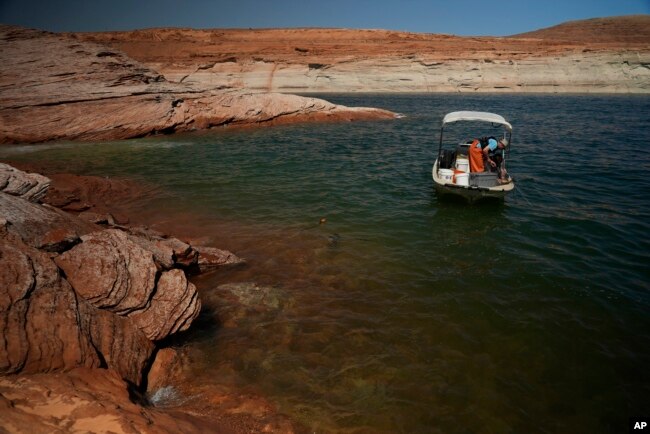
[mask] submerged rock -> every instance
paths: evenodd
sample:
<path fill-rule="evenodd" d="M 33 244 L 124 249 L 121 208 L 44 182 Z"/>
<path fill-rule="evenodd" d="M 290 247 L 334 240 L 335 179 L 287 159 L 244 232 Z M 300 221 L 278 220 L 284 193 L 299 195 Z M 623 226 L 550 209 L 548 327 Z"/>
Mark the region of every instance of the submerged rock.
<path fill-rule="evenodd" d="M 107 224 L 109 219 L 107 214 L 102 214 L 90 211 L 84 211 L 79 214 L 78 217 L 83 220 L 95 224 Z"/>
<path fill-rule="evenodd" d="M 218 286 L 217 290 L 223 293 L 227 293 L 236 298 L 237 302 L 246 308 L 272 310 L 277 310 L 282 308 L 284 301 L 287 297 L 284 291 L 278 287 L 264 286 L 260 286 L 251 282 L 244 282 L 242 283 L 231 283 Z"/>
<path fill-rule="evenodd" d="M 199 269 L 203 271 L 224 266 L 230 266 L 241 265 L 246 263 L 245 259 L 239 257 L 229 251 L 207 246 L 200 246 L 195 248 L 199 251 L 198 263 Z"/>
<path fill-rule="evenodd" d="M 287 292 L 280 287 L 259 285 L 253 282 L 241 282 L 220 285 L 212 290 L 203 292 L 202 297 L 207 307 L 207 311 L 213 313 L 224 327 L 228 328 L 252 325 L 271 320 L 281 313 L 285 307 L 290 306 L 293 301 Z"/>
<path fill-rule="evenodd" d="M 128 218 L 122 214 L 122 210 L 125 205 L 139 202 L 143 195 L 155 194 L 154 188 L 133 181 L 116 179 L 106 177 L 77 175 L 62 173 L 53 173 L 48 175 L 51 180 L 50 188 L 42 201 L 53 206 L 66 211 L 78 213 L 80 217 L 91 217 L 92 213 L 96 213 L 109 224 L 124 224 L 128 223 Z"/>

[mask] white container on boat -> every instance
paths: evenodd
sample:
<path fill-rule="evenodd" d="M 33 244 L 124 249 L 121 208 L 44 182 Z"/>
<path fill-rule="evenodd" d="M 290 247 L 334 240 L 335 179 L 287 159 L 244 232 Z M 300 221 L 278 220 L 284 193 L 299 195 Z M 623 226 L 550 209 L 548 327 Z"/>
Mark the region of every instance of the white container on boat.
<path fill-rule="evenodd" d="M 464 158 L 460 158 L 456 159 L 456 169 L 461 170 L 466 173 L 469 173 L 469 160 Z"/>
<path fill-rule="evenodd" d="M 458 185 L 465 186 L 469 186 L 469 173 L 456 173 L 455 176 L 455 183 Z"/>
<path fill-rule="evenodd" d="M 454 171 L 451 169 L 439 169 L 439 176 L 445 184 L 446 183 L 452 183 L 453 181 Z"/>

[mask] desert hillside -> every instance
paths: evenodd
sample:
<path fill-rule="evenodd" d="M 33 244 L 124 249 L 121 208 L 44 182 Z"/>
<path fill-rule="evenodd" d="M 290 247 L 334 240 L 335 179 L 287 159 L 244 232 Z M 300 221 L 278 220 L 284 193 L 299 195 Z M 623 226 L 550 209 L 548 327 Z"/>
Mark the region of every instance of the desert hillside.
<path fill-rule="evenodd" d="M 364 91 L 419 91 L 632 92 L 650 92 L 650 15 L 635 16 L 604 18 L 571 22 L 533 32 L 507 37 L 462 37 L 438 34 L 425 34 L 380 30 L 310 29 L 219 29 L 203 30 L 181 29 L 151 29 L 131 31 L 75 34 L 75 38 L 110 45 L 163 74 L 168 80 L 186 83 L 203 88 L 222 86 L 268 91 L 295 92 Z"/>
<path fill-rule="evenodd" d="M 637 15 L 608 18 L 597 18 L 586 20 L 571 21 L 554 26 L 513 36 L 513 38 L 536 38 L 548 41 L 565 41 L 592 46 L 600 46 L 605 49 L 622 49 L 636 47 L 648 49 L 650 42 L 650 15 Z"/>

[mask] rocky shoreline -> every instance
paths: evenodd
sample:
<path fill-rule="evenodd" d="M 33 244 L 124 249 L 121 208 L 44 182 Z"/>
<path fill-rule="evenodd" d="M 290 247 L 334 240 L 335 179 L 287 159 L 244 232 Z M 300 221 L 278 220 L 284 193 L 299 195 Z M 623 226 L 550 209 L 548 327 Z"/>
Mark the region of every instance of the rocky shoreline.
<path fill-rule="evenodd" d="M 74 36 L 0 25 L 1 60 L 0 65 L 0 143 L 32 143 L 56 140 L 115 140 L 227 126 L 267 125 L 311 121 L 344 121 L 394 118 L 395 114 L 385 110 L 336 105 L 320 99 L 269 93 L 263 94 L 220 86 L 198 88 L 187 84 L 170 82 L 158 72 L 105 45 L 81 40 Z"/>
<path fill-rule="evenodd" d="M 24 172 L 6 164 L 0 164 L 0 286 L 2 305 L 0 312 L 0 375 L 0 426 L 9 432 L 49 432 L 61 430 L 72 432 L 107 431 L 118 432 L 294 432 L 293 425 L 261 398 L 255 398 L 255 411 L 227 411 L 221 406 L 158 408 L 152 404 L 171 382 L 183 355 L 163 344 L 169 337 L 189 328 L 201 311 L 201 298 L 188 276 L 245 263 L 232 253 L 212 247 L 195 246 L 145 227 L 116 222 L 114 216 L 106 213 L 105 194 L 93 195 L 69 183 L 59 186 L 43 175 Z M 215 403 L 235 400 L 218 391 L 204 391 Z M 85 203 L 67 213 L 54 206 L 64 196 L 68 197 L 65 205 Z M 91 177 L 79 177 L 87 182 Z M 102 177 L 92 181 L 102 183 Z"/>
<path fill-rule="evenodd" d="M 201 297 L 189 276 L 245 263 L 232 253 L 212 246 L 196 246 L 146 227 L 131 224 L 124 206 L 149 190 L 126 181 L 68 174 L 39 174 L 29 167 L 18 168 L 0 163 L 0 321 L 0 431 L 23 433 L 75 432 L 232 433 L 255 432 L 295 432 L 295 424 L 255 393 L 206 387 L 183 391 L 196 397 L 169 405 L 169 396 L 181 393 L 188 362 L 184 353 L 167 345 L 190 326 L 201 313 Z M 169 81 L 158 72 L 103 44 L 79 40 L 74 36 L 0 25 L 0 143 L 35 143 L 56 140 L 113 140 L 230 126 L 250 126 L 312 121 L 345 121 L 395 118 L 395 113 L 378 109 L 345 107 L 314 98 L 249 91 L 218 86 L 207 89 Z"/>

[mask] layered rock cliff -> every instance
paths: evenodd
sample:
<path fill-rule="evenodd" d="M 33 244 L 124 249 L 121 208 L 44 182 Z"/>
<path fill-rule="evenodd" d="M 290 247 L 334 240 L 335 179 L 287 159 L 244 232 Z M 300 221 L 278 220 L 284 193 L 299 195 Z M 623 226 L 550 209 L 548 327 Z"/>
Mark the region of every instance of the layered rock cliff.
<path fill-rule="evenodd" d="M 88 33 L 75 35 L 83 40 L 100 42 L 121 50 L 164 75 L 170 81 L 192 85 L 196 88 L 208 89 L 220 86 L 264 92 L 476 92 L 583 92 L 650 93 L 650 15 L 578 21 L 539 31 L 510 37 L 463 37 L 378 30 L 307 29 L 231 30 L 150 29 L 127 32 Z"/>
<path fill-rule="evenodd" d="M 176 354 L 172 348 L 158 349 L 159 341 L 188 328 L 199 314 L 201 303 L 196 287 L 187 279 L 186 272 L 241 263 L 241 259 L 229 252 L 214 248 L 201 248 L 206 254 L 181 241 L 146 228 L 110 224 L 107 217 L 100 226 L 89 221 L 87 211 L 68 213 L 40 201 L 59 198 L 46 195 L 51 180 L 45 176 L 24 172 L 6 164 L 0 164 L 0 431 L 21 433 L 60 432 L 161 432 L 259 432 L 270 429 L 275 432 L 294 432 L 291 423 L 273 412 L 269 406 L 260 414 L 210 411 L 208 416 L 192 416 L 193 409 L 161 410 L 147 403 L 143 393 L 153 394 L 169 382 L 165 361 Z M 85 194 L 90 206 L 99 211 L 92 194 Z M 228 398 L 219 396 L 218 403 Z"/>
<path fill-rule="evenodd" d="M 62 139 L 88 140 L 119 139 L 208 128 L 218 126 L 268 124 L 315 120 L 344 120 L 390 118 L 395 116 L 387 111 L 368 108 L 350 108 L 333 104 L 319 99 L 277 94 L 261 94 L 212 85 L 210 89 L 193 87 L 187 84 L 169 82 L 159 73 L 116 50 L 97 43 L 83 41 L 71 36 L 5 26 L 0 27 L 0 143 L 33 142 Z"/>
<path fill-rule="evenodd" d="M 0 192 L 0 289 L 1 296 L 0 332 L 4 338 L 0 347 L 0 374 L 32 373 L 67 370 L 77 367 L 108 368 L 116 371 L 125 380 L 139 387 L 155 348 L 155 342 L 188 327 L 198 314 L 201 306 L 196 288 L 186 280 L 184 269 L 198 263 L 198 253 L 190 246 L 176 239 L 151 235 L 147 238 L 126 232 L 122 229 L 98 226 L 56 209 L 12 194 Z M 157 261 L 156 256 L 165 251 L 169 260 Z M 21 172 L 14 169 L 11 173 L 17 178 L 21 178 Z M 188 265 L 182 260 L 189 256 L 193 259 Z M 23 174 L 23 178 L 29 179 L 31 174 Z"/>

